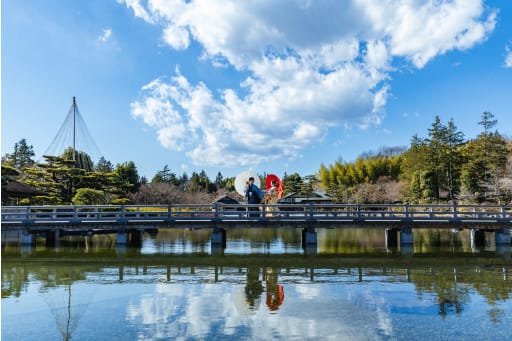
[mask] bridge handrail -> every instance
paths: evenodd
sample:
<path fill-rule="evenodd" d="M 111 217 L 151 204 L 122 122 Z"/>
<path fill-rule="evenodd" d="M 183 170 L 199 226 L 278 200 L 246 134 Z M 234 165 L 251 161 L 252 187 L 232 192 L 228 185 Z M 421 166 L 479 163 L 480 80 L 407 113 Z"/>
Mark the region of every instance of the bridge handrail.
<path fill-rule="evenodd" d="M 74 220 L 78 221 L 114 219 L 119 220 L 138 219 L 142 220 L 159 219 L 208 219 L 217 218 L 225 220 L 240 219 L 250 207 L 257 207 L 262 211 L 271 214 L 279 213 L 279 217 L 290 219 L 339 219 L 344 217 L 352 219 L 380 219 L 384 220 L 403 219 L 429 220 L 442 219 L 476 220 L 495 219 L 512 219 L 512 206 L 496 205 L 464 205 L 442 204 L 310 204 L 279 204 L 259 205 L 213 203 L 215 204 L 180 204 L 158 205 L 88 205 L 48 206 L 1 206 L 1 222 L 12 222 Z"/>

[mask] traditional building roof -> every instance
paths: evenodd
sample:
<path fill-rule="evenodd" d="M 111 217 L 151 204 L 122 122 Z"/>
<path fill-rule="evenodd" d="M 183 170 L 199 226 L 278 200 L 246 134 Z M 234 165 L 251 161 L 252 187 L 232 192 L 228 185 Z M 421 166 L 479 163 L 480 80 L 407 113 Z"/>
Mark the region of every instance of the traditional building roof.
<path fill-rule="evenodd" d="M 215 203 L 232 204 L 240 204 L 240 202 L 239 201 L 234 199 L 227 195 L 222 195 L 218 197 L 212 202 Z"/>
<path fill-rule="evenodd" d="M 41 195 L 48 195 L 48 193 L 43 191 L 38 190 L 35 188 L 29 185 L 17 182 L 18 181 L 12 181 L 14 182 L 9 182 L 6 187 L 6 191 L 9 196 L 17 197 L 20 198 L 36 196 Z"/>
<path fill-rule="evenodd" d="M 326 195 L 325 191 L 313 191 L 308 195 L 302 194 L 298 192 L 291 193 L 278 200 L 279 203 L 299 204 L 310 203 L 332 203 L 332 199 Z"/>

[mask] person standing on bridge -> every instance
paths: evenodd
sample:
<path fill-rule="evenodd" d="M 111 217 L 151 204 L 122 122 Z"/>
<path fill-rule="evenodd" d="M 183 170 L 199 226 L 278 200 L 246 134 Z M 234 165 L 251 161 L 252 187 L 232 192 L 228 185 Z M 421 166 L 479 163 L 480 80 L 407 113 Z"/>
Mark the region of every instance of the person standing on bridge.
<path fill-rule="evenodd" d="M 250 177 L 248 180 L 245 190 L 245 195 L 247 204 L 253 205 L 258 204 L 260 204 L 264 196 L 264 194 L 254 182 L 254 178 Z M 259 215 L 259 207 L 249 207 L 249 211 L 258 211 L 258 213 L 250 213 L 249 216 L 252 217 L 258 217 Z"/>
<path fill-rule="evenodd" d="M 278 192 L 277 181 L 275 180 L 271 180 L 271 188 L 267 191 L 267 195 L 265 197 L 265 203 L 268 204 L 273 205 L 277 203 L 278 197 Z M 273 212 L 277 211 L 277 207 L 273 206 L 266 206 L 266 217 L 272 217 L 274 216 Z"/>

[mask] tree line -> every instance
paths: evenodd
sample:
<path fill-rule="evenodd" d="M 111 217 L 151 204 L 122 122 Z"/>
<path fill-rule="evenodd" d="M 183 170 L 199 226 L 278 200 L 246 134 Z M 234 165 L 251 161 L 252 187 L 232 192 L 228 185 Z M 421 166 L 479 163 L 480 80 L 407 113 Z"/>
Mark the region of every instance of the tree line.
<path fill-rule="evenodd" d="M 85 152 L 75 151 L 71 148 L 66 149 L 62 155 L 56 156 L 44 155 L 42 162 L 37 162 L 32 159 L 35 155 L 33 147 L 27 143 L 26 139 L 22 139 L 14 145 L 14 152 L 5 154 L 2 158 L 2 204 L 64 205 L 69 204 L 83 205 L 94 204 L 160 204 L 183 203 L 201 203 L 210 202 L 220 195 L 229 195 L 236 198 L 235 183 L 235 177 L 224 177 L 219 170 L 213 182 L 208 176 L 204 170 L 189 175 L 185 172 L 180 175 L 172 171 L 168 165 L 164 166 L 162 170 L 157 171 L 151 180 L 139 175 L 135 162 L 129 161 L 114 165 L 103 157 L 95 164 Z M 18 200 L 9 197 L 7 186 L 13 180 L 30 186 L 44 193 Z M 298 174 L 292 174 L 287 181 L 290 189 L 301 188 L 294 183 L 303 181 Z"/>
<path fill-rule="evenodd" d="M 509 203 L 512 199 L 512 143 L 494 129 L 497 123 L 492 113 L 484 112 L 479 123 L 483 130 L 475 139 L 465 140 L 463 133 L 458 130 L 452 118 L 446 125 L 436 116 L 425 137 L 413 136 L 409 147 L 384 147 L 377 152 L 369 152 L 362 155 L 353 162 L 344 162 L 341 158 L 329 166 L 321 165 L 317 174 L 304 176 L 295 173 L 282 176 L 285 194 L 300 193 L 309 197 L 315 190 L 324 191 L 336 203 L 452 202 L 456 201 Z M 139 175 L 135 162 L 129 161 L 114 165 L 103 157 L 95 164 L 86 153 L 69 148 L 60 156 L 44 155 L 42 162 L 35 162 L 33 146 L 29 145 L 25 138 L 14 144 L 14 152 L 5 154 L 2 158 L 2 204 L 49 204 L 148 204 L 201 203 L 212 202 L 215 197 L 225 194 L 239 199 L 234 187 L 235 177 L 224 177 L 220 170 L 213 181 L 208 177 L 205 171 L 177 174 L 167 164 L 149 180 Z M 6 191 L 8 183 L 13 181 L 26 184 L 45 193 L 13 202 Z M 267 174 L 261 174 L 262 185 Z"/>
<path fill-rule="evenodd" d="M 453 119 L 444 125 L 438 115 L 427 131 L 427 137 L 422 138 L 415 134 L 411 139 L 410 146 L 401 148 L 385 148 L 373 155 L 369 154 L 357 158 L 355 162 L 351 163 L 340 160 L 329 166 L 321 165 L 319 172 L 320 181 L 322 186 L 336 202 L 370 203 L 409 202 L 421 203 L 426 202 L 448 202 L 461 201 L 475 203 L 487 202 L 508 203 L 512 200 L 512 143 L 497 131 L 492 129 L 498 124 L 491 112 L 484 112 L 479 123 L 483 130 L 475 139 L 465 140 L 463 133 L 458 130 Z"/>

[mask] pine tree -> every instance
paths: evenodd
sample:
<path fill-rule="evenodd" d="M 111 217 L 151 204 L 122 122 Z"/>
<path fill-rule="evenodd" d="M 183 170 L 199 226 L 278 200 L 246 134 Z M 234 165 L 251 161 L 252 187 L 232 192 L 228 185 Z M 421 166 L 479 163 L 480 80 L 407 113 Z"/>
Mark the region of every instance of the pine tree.
<path fill-rule="evenodd" d="M 22 171 L 25 167 L 31 166 L 36 162 L 32 159 L 35 155 L 32 145 L 28 145 L 26 139 L 22 138 L 19 142 L 15 143 L 14 150 L 12 154 L 6 154 L 2 159 L 2 164 L 6 164 L 10 166 L 14 167 Z"/>

